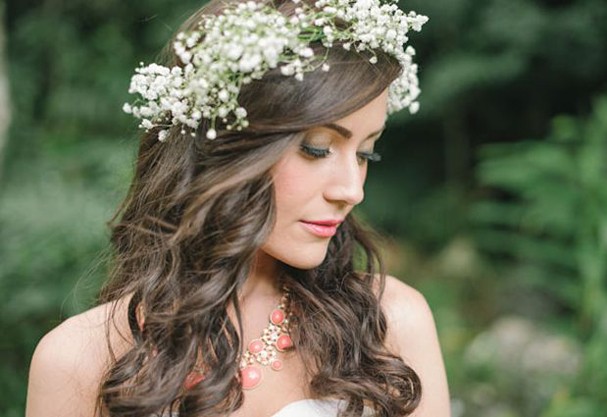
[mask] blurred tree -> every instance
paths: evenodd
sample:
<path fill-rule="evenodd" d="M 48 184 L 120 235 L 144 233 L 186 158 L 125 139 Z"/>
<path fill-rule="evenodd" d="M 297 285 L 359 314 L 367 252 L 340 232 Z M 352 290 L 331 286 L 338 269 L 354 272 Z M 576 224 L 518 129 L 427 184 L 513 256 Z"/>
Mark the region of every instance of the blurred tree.
<path fill-rule="evenodd" d="M 563 305 L 578 313 L 580 328 L 585 334 L 592 333 L 605 312 L 607 299 L 607 97 L 596 101 L 593 114 L 587 121 L 563 116 L 555 118 L 551 133 L 545 141 L 527 141 L 514 144 L 496 144 L 483 147 L 478 172 L 480 183 L 501 190 L 507 194 L 479 203 L 471 213 L 475 221 L 484 226 L 478 230 L 479 246 L 487 250 L 509 255 L 516 263 L 528 265 L 536 271 L 532 275 L 536 285 Z"/>
<path fill-rule="evenodd" d="M 420 112 L 413 118 L 405 113 L 395 114 L 384 144 L 387 156 L 379 167 L 371 171 L 366 209 L 385 229 L 414 241 L 416 245 L 435 253 L 457 235 L 466 231 L 465 213 L 469 194 L 473 188 L 474 148 L 489 142 L 511 142 L 530 137 L 546 137 L 552 117 L 558 114 L 584 115 L 590 112 L 591 97 L 607 89 L 607 5 L 604 0 L 577 0 L 565 1 L 543 0 L 403 0 L 401 5 L 431 16 L 421 35 L 412 34 L 418 53 L 422 94 Z M 434 215 L 425 222 L 429 207 L 447 216 Z M 436 207 L 438 200 L 451 206 Z"/>
<path fill-rule="evenodd" d="M 482 148 L 477 172 L 480 183 L 499 191 L 476 205 L 470 213 L 478 227 L 476 234 L 478 246 L 486 252 L 493 253 L 493 261 L 505 267 L 501 276 L 511 278 L 501 283 L 501 288 L 511 288 L 502 293 L 504 311 L 543 314 L 558 328 L 575 329 L 566 333 L 584 342 L 583 369 L 575 378 L 568 378 L 555 393 L 546 415 L 551 417 L 568 415 L 601 416 L 607 408 L 607 396 L 603 387 L 607 381 L 607 372 L 602 365 L 607 353 L 607 96 L 595 100 L 593 113 L 589 118 L 555 117 L 549 136 L 543 141 L 527 141 L 511 144 L 492 144 Z M 536 294 L 536 302 L 526 303 L 529 291 Z M 553 305 L 551 317 L 546 316 L 546 305 Z"/>
<path fill-rule="evenodd" d="M 2 176 L 5 143 L 7 139 L 7 133 L 11 115 L 11 107 L 9 98 L 8 77 L 6 72 L 5 59 L 5 37 L 4 16 L 5 4 L 3 0 L 0 4 L 0 180 Z"/>

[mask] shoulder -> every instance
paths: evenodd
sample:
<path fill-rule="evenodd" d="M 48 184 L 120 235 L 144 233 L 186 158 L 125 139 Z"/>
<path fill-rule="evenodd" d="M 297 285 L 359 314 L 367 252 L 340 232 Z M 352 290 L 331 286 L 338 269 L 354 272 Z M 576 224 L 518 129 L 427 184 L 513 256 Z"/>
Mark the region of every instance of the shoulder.
<path fill-rule="evenodd" d="M 389 324 L 394 330 L 419 332 L 420 331 L 434 330 L 434 323 L 431 310 L 424 296 L 417 290 L 392 276 L 386 276 L 385 287 L 381 299 L 381 305 L 388 320 Z"/>
<path fill-rule="evenodd" d="M 426 299 L 419 291 L 396 278 L 391 276 L 386 276 L 386 284 L 380 302 L 388 323 L 388 345 L 402 354 L 406 353 L 407 347 L 411 345 L 410 343 L 403 344 L 403 338 L 408 339 L 414 338 L 423 342 L 424 337 L 431 337 L 436 334 L 436 327 L 434 323 L 434 317 Z"/>
<path fill-rule="evenodd" d="M 126 317 L 126 308 L 127 302 L 123 300 L 98 306 L 68 319 L 45 335 L 38 344 L 33 355 L 30 367 L 28 388 L 26 417 L 48 417 L 72 415 L 77 416 L 93 416 L 97 399 L 97 394 L 100 382 L 112 359 L 112 354 L 118 357 L 126 351 L 131 344 Z M 108 321 L 112 311 L 116 313 L 113 320 Z"/>
<path fill-rule="evenodd" d="M 384 290 L 380 301 L 388 323 L 387 344 L 391 351 L 398 354 L 406 360 L 410 356 L 415 356 L 418 349 L 424 349 L 425 345 L 437 342 L 436 328 L 432 312 L 424 296 L 417 290 L 394 277 L 387 275 Z"/>
<path fill-rule="evenodd" d="M 449 397 L 445 369 L 435 324 L 432 312 L 424 296 L 418 291 L 394 277 L 387 276 L 384 291 L 380 301 L 388 322 L 387 346 L 391 351 L 401 357 L 405 363 L 413 368 L 420 378 L 422 383 L 422 401 L 413 416 L 417 417 L 444 417 L 450 415 Z"/>

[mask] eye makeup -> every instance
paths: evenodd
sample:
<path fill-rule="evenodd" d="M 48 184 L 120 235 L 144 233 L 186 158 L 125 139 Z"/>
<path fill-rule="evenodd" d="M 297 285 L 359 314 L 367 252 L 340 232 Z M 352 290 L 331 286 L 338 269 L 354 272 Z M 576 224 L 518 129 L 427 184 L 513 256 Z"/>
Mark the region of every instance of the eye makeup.
<path fill-rule="evenodd" d="M 327 157 L 330 153 L 331 155 L 331 150 L 328 148 L 320 148 L 308 145 L 308 144 L 303 143 L 301 144 L 300 145 L 300 150 L 306 155 L 310 157 L 315 158 L 317 159 Z"/>
<path fill-rule="evenodd" d="M 382 158 L 380 154 L 376 152 L 358 152 L 357 155 L 358 157 L 366 162 L 379 162 L 383 159 Z"/>
<path fill-rule="evenodd" d="M 335 140 L 341 139 L 344 137 L 330 130 L 323 126 L 323 127 L 313 129 L 305 134 L 299 146 L 302 153 L 306 156 L 314 159 L 327 158 L 332 152 L 331 148 Z M 370 162 L 377 162 L 381 161 L 381 155 L 372 149 L 368 151 L 357 151 L 356 154 L 360 164 Z M 363 142 L 363 144 L 381 134 L 381 130 L 369 136 Z M 377 138 L 372 141 L 374 143 Z"/>
<path fill-rule="evenodd" d="M 335 138 L 333 134 L 322 128 L 314 128 L 305 133 L 299 146 L 304 155 L 315 159 L 327 157 L 331 154 L 331 146 Z"/>

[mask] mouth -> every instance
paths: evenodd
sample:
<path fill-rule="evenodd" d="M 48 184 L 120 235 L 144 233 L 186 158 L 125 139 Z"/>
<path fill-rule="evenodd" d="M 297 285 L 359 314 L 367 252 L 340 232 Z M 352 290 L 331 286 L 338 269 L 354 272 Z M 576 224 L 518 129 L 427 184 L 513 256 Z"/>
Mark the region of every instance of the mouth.
<path fill-rule="evenodd" d="M 313 234 L 318 237 L 326 238 L 331 237 L 335 235 L 339 226 L 344 220 L 301 220 L 300 222 L 304 227 L 307 230 Z"/>

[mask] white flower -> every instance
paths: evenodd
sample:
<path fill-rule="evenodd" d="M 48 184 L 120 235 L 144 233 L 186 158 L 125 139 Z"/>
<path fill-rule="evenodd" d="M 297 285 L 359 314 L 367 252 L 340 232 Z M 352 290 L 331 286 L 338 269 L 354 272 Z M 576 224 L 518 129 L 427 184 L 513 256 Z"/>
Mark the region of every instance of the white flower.
<path fill-rule="evenodd" d="M 224 118 L 228 115 L 230 110 L 225 106 L 220 106 L 217 112 L 217 116 L 223 119 Z"/>
<path fill-rule="evenodd" d="M 245 118 L 247 115 L 247 110 L 242 107 L 238 107 L 235 111 L 235 113 L 236 117 L 241 118 Z"/>
<path fill-rule="evenodd" d="M 419 102 L 415 101 L 416 102 L 412 102 L 409 106 L 409 110 L 411 114 L 414 114 L 418 112 L 420 107 L 420 106 Z"/>
<path fill-rule="evenodd" d="M 168 135 L 168 130 L 161 130 L 158 135 L 158 139 L 160 142 L 164 142 L 166 139 Z"/>
<path fill-rule="evenodd" d="M 228 4 L 221 15 L 203 15 L 197 30 L 176 35 L 173 50 L 183 66 L 166 67 L 153 63 L 147 66 L 141 63 L 130 81 L 129 92 L 140 97 L 134 104 L 124 103 L 123 111 L 140 119 L 140 127 L 148 130 L 154 127 L 162 127 L 157 138 L 162 141 L 168 139 L 168 126 L 179 126 L 184 133 L 194 134 L 204 118 L 213 126 L 205 133 L 209 139 L 216 137 L 215 123 L 225 123 L 225 128 L 240 130 L 249 126 L 247 111 L 237 102 L 241 86 L 262 78 L 267 71 L 280 66 L 280 73 L 302 81 L 306 72 L 317 70 L 329 71 L 331 67 L 322 55 L 316 57 L 308 39 L 319 41 L 325 48 L 332 48 L 334 42 L 339 42 L 345 50 L 365 51 L 372 55 L 368 62 L 377 63 L 376 51 L 380 49 L 396 58 L 402 67 L 402 73 L 390 86 L 388 109 L 390 113 L 407 107 L 411 113 L 418 111 L 419 105 L 416 99 L 420 93 L 417 76 L 417 65 L 412 61 L 416 51 L 406 44 L 408 30 L 420 30 L 428 18 L 413 12 L 405 13 L 398 8 L 395 0 L 317 0 L 313 6 L 298 0 L 291 0 L 298 5 L 293 16 L 287 18 L 273 7 L 271 3 L 251 1 Z M 345 24 L 337 26 L 336 20 Z"/>
<path fill-rule="evenodd" d="M 262 60 L 260 55 L 256 54 L 257 55 L 244 55 L 239 62 L 239 70 L 244 73 L 248 73 L 253 72 Z"/>
<path fill-rule="evenodd" d="M 286 76 L 290 76 L 294 74 L 295 72 L 295 70 L 293 66 L 289 65 L 285 65 L 281 67 L 281 73 Z"/>
<path fill-rule="evenodd" d="M 243 52 L 243 48 L 239 45 L 235 44 L 231 44 L 227 52 L 226 56 L 231 60 L 235 61 L 240 58 Z"/>
<path fill-rule="evenodd" d="M 300 56 L 304 58 L 309 58 L 315 55 L 314 54 L 314 53 L 312 49 L 313 48 L 307 47 L 303 49 L 302 49 L 300 53 Z"/>
<path fill-rule="evenodd" d="M 223 89 L 218 93 L 218 97 L 222 102 L 226 102 L 228 101 L 230 97 L 228 91 L 224 89 Z"/>

